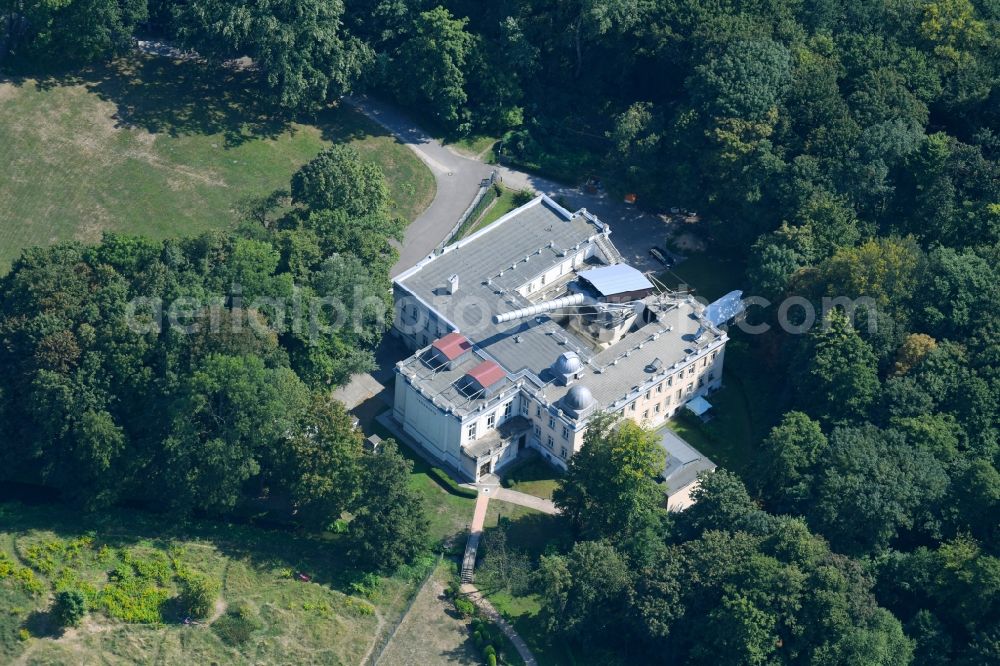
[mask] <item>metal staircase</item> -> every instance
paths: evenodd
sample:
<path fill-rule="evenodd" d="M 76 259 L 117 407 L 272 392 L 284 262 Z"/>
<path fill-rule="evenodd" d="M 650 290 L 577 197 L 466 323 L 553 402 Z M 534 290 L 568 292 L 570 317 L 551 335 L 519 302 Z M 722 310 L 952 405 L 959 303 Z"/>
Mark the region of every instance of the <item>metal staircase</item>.
<path fill-rule="evenodd" d="M 595 243 L 607 259 L 610 264 L 624 263 L 624 258 L 604 234 L 600 234 L 595 238 Z"/>
<path fill-rule="evenodd" d="M 470 534 L 463 558 L 461 573 L 461 583 L 469 583 L 473 582 L 475 565 L 478 546 L 483 533 L 477 531 Z"/>

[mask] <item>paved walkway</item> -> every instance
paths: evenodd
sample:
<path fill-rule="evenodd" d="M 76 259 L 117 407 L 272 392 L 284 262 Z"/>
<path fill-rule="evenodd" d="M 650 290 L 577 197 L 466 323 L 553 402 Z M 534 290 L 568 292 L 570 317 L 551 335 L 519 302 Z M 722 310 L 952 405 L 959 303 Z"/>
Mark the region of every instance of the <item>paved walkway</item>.
<path fill-rule="evenodd" d="M 510 624 L 500 614 L 475 586 L 470 584 L 463 584 L 460 589 L 463 594 L 476 605 L 489 620 L 499 626 L 514 646 L 527 666 L 537 666 L 537 661 L 528 646 Z"/>
<path fill-rule="evenodd" d="M 541 498 L 525 493 L 501 487 L 499 487 L 491 492 L 494 499 L 504 501 L 534 509 L 547 514 L 554 515 L 560 513 L 551 500 Z"/>
<path fill-rule="evenodd" d="M 460 575 L 462 583 L 471 583 L 473 579 L 478 547 L 481 541 L 488 504 L 490 497 L 487 492 L 480 492 L 477 498 L 472 521 L 470 527 L 470 532 L 463 558 Z"/>

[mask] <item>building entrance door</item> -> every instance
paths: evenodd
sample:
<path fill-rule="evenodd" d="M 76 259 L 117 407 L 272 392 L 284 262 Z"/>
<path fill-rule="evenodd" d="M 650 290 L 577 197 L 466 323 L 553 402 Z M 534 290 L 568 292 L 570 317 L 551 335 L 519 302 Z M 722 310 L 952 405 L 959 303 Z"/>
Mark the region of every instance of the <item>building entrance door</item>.
<path fill-rule="evenodd" d="M 487 461 L 480 466 L 479 473 L 480 477 L 490 474 L 491 470 L 490 471 L 491 462 Z"/>
<path fill-rule="evenodd" d="M 526 443 L 526 436 L 527 435 L 523 434 L 519 437 L 518 444 L 518 451 L 522 451 L 525 447 Z"/>

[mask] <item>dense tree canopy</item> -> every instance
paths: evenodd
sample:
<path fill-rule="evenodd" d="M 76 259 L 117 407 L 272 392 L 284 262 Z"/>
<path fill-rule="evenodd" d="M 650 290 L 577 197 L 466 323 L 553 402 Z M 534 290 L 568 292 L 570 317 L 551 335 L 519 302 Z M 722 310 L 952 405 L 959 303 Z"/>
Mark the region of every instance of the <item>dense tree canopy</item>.
<path fill-rule="evenodd" d="M 233 231 L 159 242 L 108 233 L 95 247 L 71 243 L 26 250 L 0 284 L 0 395 L 0 425 L 5 433 L 0 479 L 45 484 L 85 507 L 98 508 L 123 500 L 137 501 L 184 516 L 194 512 L 227 513 L 273 497 L 294 510 L 280 517 L 320 531 L 346 515 L 355 515 L 349 533 L 367 563 L 392 569 L 425 546 L 422 502 L 407 489 L 408 467 L 389 445 L 384 455 L 366 452 L 347 412 L 329 396 L 331 386 L 373 366 L 373 352 L 387 326 L 388 272 L 396 253 L 388 241 L 402 223 L 389 217 L 381 170 L 348 151 L 336 152 L 338 175 L 332 179 L 315 178 L 316 164 L 306 165 L 292 181 L 312 183 L 314 189 L 266 226 L 257 217 Z M 339 225 L 311 225 L 309 221 L 326 214 L 336 216 Z M 324 196 L 346 178 L 358 185 Z"/>
<path fill-rule="evenodd" d="M 780 331 L 739 341 L 776 376 L 746 481 L 721 472 L 704 482 L 698 505 L 674 521 L 660 509 L 655 480 L 660 463 L 656 441 L 633 426 L 593 428 L 556 498 L 579 542 L 542 560 L 539 587 L 552 630 L 597 649 L 673 663 L 982 664 L 1000 661 L 996 575 L 1000 495 L 1000 9 L 985 0 L 734 2 L 603 0 L 273 0 L 237 3 L 226 0 L 0 0 L 0 66 L 72 66 L 123 53 L 138 31 L 168 38 L 215 61 L 249 55 L 260 80 L 259 95 L 277 111 L 314 110 L 363 84 L 448 133 L 500 135 L 502 158 L 571 182 L 598 173 L 614 193 L 637 192 L 640 204 L 658 212 L 680 205 L 701 212 L 695 231 L 717 253 L 747 267 L 741 288 L 776 301 L 793 295 L 822 315 L 806 336 Z M 298 173 L 286 192 L 250 202 L 238 232 L 158 243 L 112 235 L 93 248 L 71 243 L 27 251 L 3 280 L 0 308 L 0 424 L 8 441 L 0 451 L 0 475 L 44 482 L 89 506 L 152 495 L 180 508 L 225 509 L 278 488 L 294 502 L 302 523 L 321 528 L 348 510 L 394 563 L 417 547 L 420 521 L 399 481 L 405 465 L 391 454 L 378 463 L 360 450 L 343 413 L 318 393 L 371 366 L 389 295 L 388 272 L 403 225 L 387 213 L 387 193 L 376 168 L 335 147 Z M 300 327 L 273 302 L 335 295 L 355 312 L 355 325 L 333 329 L 336 313 L 321 308 L 310 326 Z M 189 331 L 154 327 L 156 303 L 135 304 L 135 297 L 202 299 L 163 313 Z M 410 525 L 394 543 L 389 525 Z M 359 544 L 358 555 L 373 561 L 381 556 Z M 844 302 L 864 297 L 875 310 Z"/>

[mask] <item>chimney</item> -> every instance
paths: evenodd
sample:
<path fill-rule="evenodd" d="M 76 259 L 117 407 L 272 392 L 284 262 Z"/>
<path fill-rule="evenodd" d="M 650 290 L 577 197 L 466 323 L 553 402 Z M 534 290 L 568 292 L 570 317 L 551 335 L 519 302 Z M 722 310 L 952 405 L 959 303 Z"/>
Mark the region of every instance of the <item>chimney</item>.
<path fill-rule="evenodd" d="M 458 274 L 453 274 L 448 277 L 449 293 L 454 294 L 458 291 L 459 287 L 459 278 Z"/>

